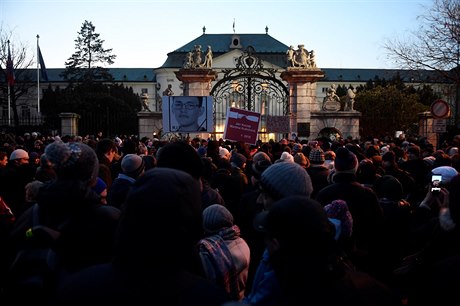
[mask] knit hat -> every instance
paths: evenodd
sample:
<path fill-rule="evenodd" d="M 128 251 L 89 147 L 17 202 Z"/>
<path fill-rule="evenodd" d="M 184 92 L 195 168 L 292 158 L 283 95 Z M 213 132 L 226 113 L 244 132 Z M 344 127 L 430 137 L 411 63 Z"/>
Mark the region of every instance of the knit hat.
<path fill-rule="evenodd" d="M 275 161 L 275 163 L 284 162 L 289 162 L 294 163 L 294 159 L 291 153 L 284 151 L 281 155 L 279 159 Z"/>
<path fill-rule="evenodd" d="M 247 160 L 245 156 L 243 154 L 235 152 L 232 152 L 232 155 L 230 161 L 233 166 L 240 168 L 242 168 L 244 164 L 245 164 Z"/>
<path fill-rule="evenodd" d="M 9 160 L 23 159 L 29 159 L 29 155 L 28 152 L 22 149 L 15 149 L 11 154 Z"/>
<path fill-rule="evenodd" d="M 356 173 L 356 172 L 358 165 L 358 161 L 356 155 L 344 147 L 339 147 L 336 151 L 336 158 L 334 162 L 335 172 L 337 173 L 341 172 L 352 173 Z"/>
<path fill-rule="evenodd" d="M 272 165 L 271 161 L 269 160 L 261 160 L 254 163 L 253 161 L 252 166 L 252 172 L 253 176 L 257 179 L 261 179 L 260 178 L 262 174 L 266 169 Z"/>
<path fill-rule="evenodd" d="M 315 148 L 310 151 L 309 158 L 311 164 L 320 164 L 324 163 L 325 159 L 324 152 L 321 148 Z"/>
<path fill-rule="evenodd" d="M 220 204 L 214 204 L 205 208 L 202 213 L 203 217 L 203 228 L 206 232 L 211 233 L 216 233 L 223 229 L 223 228 L 227 228 L 233 226 L 233 217 L 231 213 L 227 208 Z"/>
<path fill-rule="evenodd" d="M 442 177 L 442 182 L 445 183 L 449 183 L 453 177 L 455 177 L 458 173 L 456 169 L 450 166 L 442 166 L 432 169 L 432 174 L 437 175 L 441 175 Z"/>
<path fill-rule="evenodd" d="M 260 183 L 265 192 L 275 199 L 283 198 L 292 195 L 303 195 L 309 197 L 313 191 L 311 179 L 307 171 L 298 164 L 289 162 L 283 162 L 279 163 L 276 163 L 272 165 L 262 173 Z"/>
<path fill-rule="evenodd" d="M 323 255 L 326 248 L 329 249 L 334 243 L 334 228 L 320 203 L 308 197 L 298 195 L 284 198 L 274 203 L 273 208 L 258 214 L 254 221 L 254 226 L 256 230 L 268 233 L 271 237 L 275 237 L 280 240 L 282 245 L 290 247 L 297 245 L 301 241 L 309 246 L 309 255 L 317 252 Z"/>
<path fill-rule="evenodd" d="M 136 154 L 128 154 L 123 157 L 123 158 L 121 162 L 121 168 L 124 174 L 125 174 L 131 177 L 136 178 L 140 175 L 145 168 L 145 164 L 143 158 L 140 156 Z"/>
<path fill-rule="evenodd" d="M 202 147 L 199 147 L 197 151 L 200 156 L 201 157 L 205 157 L 207 155 L 207 151 L 206 147 L 200 146 Z"/>
<path fill-rule="evenodd" d="M 330 221 L 334 224 L 336 228 L 336 232 L 335 239 L 338 240 L 341 236 L 346 238 L 351 237 L 352 233 L 353 223 L 353 219 L 348 207 L 346 201 L 338 199 L 331 202 L 331 203 L 324 206 L 324 209 L 329 219 L 335 219 Z M 341 222 L 333 222 L 336 220 Z"/>
<path fill-rule="evenodd" d="M 298 143 L 294 145 L 292 149 L 292 154 L 295 155 L 296 153 L 301 151 L 302 147 L 302 145 Z"/>
<path fill-rule="evenodd" d="M 107 187 L 106 183 L 99 177 L 97 177 L 96 182 L 96 183 L 92 188 L 97 194 L 101 194 Z"/>
<path fill-rule="evenodd" d="M 257 163 L 257 162 L 262 160 L 266 160 L 271 162 L 269 155 L 262 151 L 258 151 L 260 152 L 255 153 L 252 158 L 253 162 L 253 163 Z"/>
<path fill-rule="evenodd" d="M 374 184 L 374 189 L 376 193 L 378 198 L 387 198 L 394 201 L 400 201 L 403 197 L 403 187 L 401 183 L 397 178 L 392 175 L 384 175 L 378 178 L 377 178 Z"/>
<path fill-rule="evenodd" d="M 191 146 L 188 142 L 182 141 L 173 141 L 175 142 L 170 142 L 163 146 L 161 148 L 157 154 L 157 167 L 164 167 L 176 169 L 184 171 L 190 174 L 195 178 L 198 179 L 202 176 L 203 172 L 203 166 L 200 155 L 197 152 L 195 148 Z"/>
<path fill-rule="evenodd" d="M 79 142 L 66 143 L 59 141 L 54 141 L 46 146 L 45 151 L 46 158 L 51 164 L 56 173 L 58 178 L 77 179 L 86 182 L 95 182 L 99 168 L 99 163 L 94 149 L 83 143 Z"/>
<path fill-rule="evenodd" d="M 310 162 L 309 161 L 302 152 L 299 152 L 294 155 L 294 162 L 298 164 L 304 168 L 308 168 L 310 166 Z"/>
<path fill-rule="evenodd" d="M 220 158 L 224 158 L 228 160 L 228 158 L 230 154 L 229 150 L 225 148 L 221 147 L 219 147 L 219 154 Z"/>

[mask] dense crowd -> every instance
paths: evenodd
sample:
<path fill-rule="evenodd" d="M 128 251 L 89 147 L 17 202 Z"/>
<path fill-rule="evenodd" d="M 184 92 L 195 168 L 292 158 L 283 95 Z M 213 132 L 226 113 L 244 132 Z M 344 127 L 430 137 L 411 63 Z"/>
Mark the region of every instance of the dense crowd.
<path fill-rule="evenodd" d="M 44 305 L 81 305 L 85 303 L 115 305 L 147 304 L 172 305 L 421 305 L 458 305 L 460 301 L 455 289 L 460 285 L 460 183 L 460 134 L 436 147 L 423 137 L 373 138 L 361 139 L 271 140 L 253 145 L 232 141 L 192 138 L 163 141 L 155 138 L 128 136 L 105 137 L 101 134 L 84 136 L 46 136 L 33 132 L 4 139 L 0 148 L 0 304 L 5 305 L 39 302 Z M 48 269 L 45 276 L 41 269 L 44 261 Z M 32 247 L 39 258 L 29 255 Z"/>

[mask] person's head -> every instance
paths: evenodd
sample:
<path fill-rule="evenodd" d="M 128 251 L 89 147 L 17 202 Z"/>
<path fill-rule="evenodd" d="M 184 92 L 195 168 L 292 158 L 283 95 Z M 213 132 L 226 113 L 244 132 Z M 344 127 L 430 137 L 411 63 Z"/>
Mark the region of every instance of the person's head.
<path fill-rule="evenodd" d="M 79 143 L 75 142 L 71 143 L 65 143 L 58 141 L 56 141 L 47 145 L 44 152 L 46 160 L 48 161 L 56 173 L 58 179 L 75 180 L 80 181 L 90 186 L 94 184 L 96 180 L 99 167 L 99 162 L 94 149 L 83 143 Z"/>
<path fill-rule="evenodd" d="M 233 226 L 234 222 L 233 216 L 229 210 L 224 206 L 220 204 L 212 204 L 204 209 L 202 213 L 203 221 L 203 228 L 206 234 L 217 234 L 222 230 Z"/>
<path fill-rule="evenodd" d="M 334 259 L 337 249 L 334 225 L 330 222 L 324 209 L 318 202 L 305 196 L 298 195 L 286 197 L 276 202 L 270 210 L 258 215 L 255 224 L 257 230 L 265 233 L 266 237 L 265 242 L 270 255 L 270 261 L 283 290 L 291 290 L 293 286 L 300 287 L 300 283 L 296 283 L 301 275 L 303 286 L 306 282 L 313 285 L 324 280 L 323 278 L 330 272 L 334 264 Z"/>
<path fill-rule="evenodd" d="M 203 115 L 204 111 L 205 111 L 202 105 L 202 98 L 195 96 L 175 96 L 172 106 L 172 111 L 179 126 L 178 131 L 190 132 L 194 132 L 199 131 L 201 127 L 201 123 L 198 122 L 199 117 Z"/>
<path fill-rule="evenodd" d="M 126 175 L 135 179 L 144 173 L 145 169 L 145 163 L 143 157 L 140 156 L 136 154 L 127 154 L 122 158 L 121 165 L 122 172 Z"/>
<path fill-rule="evenodd" d="M 8 162 L 8 156 L 6 152 L 2 151 L 0 151 L 0 168 L 3 168 L 7 166 Z"/>
<path fill-rule="evenodd" d="M 197 180 L 185 172 L 176 169 L 157 167 L 148 171 L 135 182 L 127 197 L 124 210 L 120 222 L 114 251 L 115 255 L 114 264 L 131 267 L 139 271 L 151 272 L 153 270 L 163 269 L 169 272 L 189 266 L 192 260 L 196 244 L 202 236 L 202 216 L 200 186 Z"/>
<path fill-rule="evenodd" d="M 107 193 L 108 195 L 107 184 L 99 177 L 97 177 L 96 180 L 95 184 L 92 187 L 93 191 L 100 197 L 100 200 L 101 204 L 107 204 Z"/>
<path fill-rule="evenodd" d="M 193 176 L 195 179 L 199 180 L 203 173 L 203 166 L 200 155 L 198 153 L 191 145 L 183 141 L 177 141 L 168 143 L 161 148 L 158 153 L 157 160 L 157 167 L 164 168 L 172 168 L 181 170 L 186 172 Z"/>
<path fill-rule="evenodd" d="M 273 202 L 286 197 L 294 195 L 300 195 L 310 197 L 313 190 L 311 178 L 305 169 L 296 163 L 292 162 L 283 162 L 279 163 L 275 163 L 271 165 L 261 174 L 260 183 L 261 189 L 262 191 L 257 201 L 264 204 L 265 209 L 270 209 L 273 204 Z"/>
<path fill-rule="evenodd" d="M 104 138 L 104 139 L 99 140 L 96 145 L 96 152 L 98 157 L 100 158 L 103 156 L 107 158 L 111 163 L 118 153 L 118 147 L 115 141 L 112 140 L 108 138 Z"/>
<path fill-rule="evenodd" d="M 11 154 L 9 159 L 10 161 L 15 163 L 15 165 L 28 164 L 29 162 L 29 153 L 26 151 L 22 149 L 15 149 Z"/>

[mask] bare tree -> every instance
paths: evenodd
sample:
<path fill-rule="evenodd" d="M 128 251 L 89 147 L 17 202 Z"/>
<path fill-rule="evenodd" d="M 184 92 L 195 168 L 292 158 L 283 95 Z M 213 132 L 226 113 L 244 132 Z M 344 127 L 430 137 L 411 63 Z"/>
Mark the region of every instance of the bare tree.
<path fill-rule="evenodd" d="M 12 31 L 7 31 L 2 27 L 0 25 L 0 66 L 1 72 L 4 76 L 4 82 L 0 82 L 0 103 L 3 109 L 8 109 L 8 82 L 6 82 L 6 74 L 7 76 L 6 66 L 8 54 L 8 42 L 10 42 L 11 57 L 13 62 L 13 69 L 15 77 L 14 85 L 10 87 L 10 106 L 12 111 L 14 126 L 19 126 L 19 118 L 18 111 L 19 101 L 23 100 L 26 101 L 29 99 L 19 99 L 22 97 L 26 97 L 31 92 L 30 88 L 35 87 L 33 75 L 29 69 L 35 63 L 33 54 L 31 57 L 27 46 L 19 40 L 15 38 Z"/>
<path fill-rule="evenodd" d="M 453 86 L 449 95 L 455 97 L 454 101 L 450 101 L 455 108 L 455 124 L 460 123 L 459 95 L 460 79 L 460 2 L 457 0 L 434 0 L 432 7 L 425 7 L 426 12 L 417 18 L 421 23 L 415 31 L 410 32 L 410 37 L 392 39 L 385 42 L 384 47 L 388 52 L 389 58 L 402 68 L 414 70 L 425 69 L 433 70 L 438 72 L 440 77 L 440 81 L 451 82 Z"/>

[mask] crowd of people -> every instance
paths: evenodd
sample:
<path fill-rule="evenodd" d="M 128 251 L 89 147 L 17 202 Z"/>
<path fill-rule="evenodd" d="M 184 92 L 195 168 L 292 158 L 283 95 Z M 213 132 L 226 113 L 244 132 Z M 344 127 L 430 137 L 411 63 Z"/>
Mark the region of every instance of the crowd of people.
<path fill-rule="evenodd" d="M 4 306 L 39 300 L 43 305 L 81 305 L 85 303 L 116 305 L 156 303 L 163 305 L 274 305 L 457 305 L 460 300 L 455 290 L 460 282 L 460 134 L 437 147 L 421 137 L 351 139 L 281 140 L 251 145 L 241 142 L 195 138 L 180 139 L 167 141 L 123 135 L 113 137 L 91 136 L 46 136 L 33 132 L 5 140 L 0 146 L 0 301 Z M 38 270 L 40 264 L 25 256 L 24 250 L 33 238 L 41 237 L 45 233 L 53 238 L 53 258 L 47 252 L 46 261 L 55 264 L 52 279 L 39 282 L 23 273 Z M 22 261 L 27 262 L 27 269 L 15 268 Z"/>

